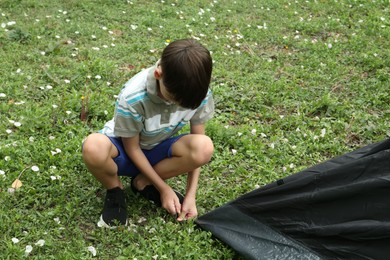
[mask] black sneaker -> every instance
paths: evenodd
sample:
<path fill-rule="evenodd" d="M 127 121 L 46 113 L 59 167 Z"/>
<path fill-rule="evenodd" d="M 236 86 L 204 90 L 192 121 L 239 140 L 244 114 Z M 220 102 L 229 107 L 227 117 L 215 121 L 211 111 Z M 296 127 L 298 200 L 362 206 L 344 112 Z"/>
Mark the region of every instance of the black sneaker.
<path fill-rule="evenodd" d="M 140 191 L 135 188 L 134 183 L 134 177 L 131 181 L 131 187 L 132 191 L 136 194 L 138 193 L 145 198 L 153 203 L 158 207 L 161 207 L 162 205 L 159 191 L 156 189 L 154 185 L 146 185 L 144 189 Z M 184 196 L 179 192 L 175 190 L 173 190 L 176 194 L 179 199 L 181 205 L 182 204 L 184 200 Z"/>
<path fill-rule="evenodd" d="M 119 225 L 127 225 L 127 211 L 124 191 L 118 187 L 106 191 L 106 195 L 102 214 L 98 223 L 96 224 L 100 227 L 115 228 Z"/>

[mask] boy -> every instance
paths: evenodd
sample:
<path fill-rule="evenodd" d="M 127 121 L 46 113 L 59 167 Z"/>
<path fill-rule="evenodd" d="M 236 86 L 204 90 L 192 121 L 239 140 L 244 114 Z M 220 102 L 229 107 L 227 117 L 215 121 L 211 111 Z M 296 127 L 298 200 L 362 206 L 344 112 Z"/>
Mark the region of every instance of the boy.
<path fill-rule="evenodd" d="M 195 197 L 201 166 L 209 162 L 213 153 L 213 144 L 210 138 L 205 135 L 205 122 L 211 118 L 214 111 L 214 105 L 212 95 L 209 89 L 212 70 L 212 61 L 209 51 L 193 39 L 183 39 L 171 43 L 163 51 L 161 58 L 156 65 L 139 73 L 127 82 L 118 97 L 116 104 L 114 118 L 108 122 L 100 132 L 89 135 L 83 144 L 83 159 L 88 169 L 107 190 L 103 211 L 98 226 L 112 227 L 117 224 L 127 225 L 127 210 L 123 188 L 119 176 L 128 176 L 132 178 L 131 187 L 133 191 L 167 210 L 171 215 L 176 215 L 178 222 L 198 216 Z M 187 172 L 187 184 L 185 197 L 178 192 L 173 190 L 164 180 L 177 176 Z M 174 136 L 188 121 L 190 125 L 190 134 Z"/>

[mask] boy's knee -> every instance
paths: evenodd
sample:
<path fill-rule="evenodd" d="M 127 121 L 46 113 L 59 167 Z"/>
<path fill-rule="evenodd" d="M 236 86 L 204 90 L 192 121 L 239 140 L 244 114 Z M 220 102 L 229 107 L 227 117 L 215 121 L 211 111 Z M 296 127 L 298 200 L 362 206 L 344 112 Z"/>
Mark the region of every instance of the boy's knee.
<path fill-rule="evenodd" d="M 214 146 L 212 141 L 208 136 L 204 136 L 200 135 L 194 140 L 192 149 L 192 158 L 199 166 L 206 164 L 210 161 L 214 151 Z"/>
<path fill-rule="evenodd" d="M 83 158 L 86 163 L 99 164 L 99 162 L 105 161 L 107 159 L 109 152 L 108 154 L 108 149 L 104 149 L 107 145 L 101 134 L 99 134 L 93 133 L 87 137 L 83 144 L 82 153 Z"/>

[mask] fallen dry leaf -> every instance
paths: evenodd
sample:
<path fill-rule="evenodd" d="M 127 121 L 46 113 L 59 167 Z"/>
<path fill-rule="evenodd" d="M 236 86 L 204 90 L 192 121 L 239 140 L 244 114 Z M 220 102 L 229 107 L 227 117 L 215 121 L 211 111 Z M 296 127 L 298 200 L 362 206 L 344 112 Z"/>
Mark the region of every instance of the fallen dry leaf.
<path fill-rule="evenodd" d="M 86 121 L 88 116 L 88 97 L 86 97 L 82 96 L 81 101 L 81 110 L 80 117 L 81 121 Z"/>
<path fill-rule="evenodd" d="M 21 187 L 22 185 L 22 183 L 18 178 L 16 179 L 15 180 L 12 184 L 11 187 L 15 189 L 17 189 Z"/>
<path fill-rule="evenodd" d="M 120 30 L 115 29 L 114 31 L 113 29 L 113 35 L 116 36 L 120 36 L 124 33 Z"/>

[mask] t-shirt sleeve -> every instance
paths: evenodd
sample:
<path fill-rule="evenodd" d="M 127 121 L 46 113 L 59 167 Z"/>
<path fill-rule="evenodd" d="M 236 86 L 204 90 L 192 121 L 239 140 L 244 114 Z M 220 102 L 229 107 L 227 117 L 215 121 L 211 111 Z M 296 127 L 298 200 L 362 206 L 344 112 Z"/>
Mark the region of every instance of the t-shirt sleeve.
<path fill-rule="evenodd" d="M 212 92 L 213 91 L 209 90 L 207 95 L 205 99 L 204 99 L 194 115 L 189 122 L 193 125 L 203 124 L 212 118 L 212 117 L 214 113 L 214 102 Z"/>
<path fill-rule="evenodd" d="M 125 98 L 120 95 L 116 103 L 114 117 L 114 135 L 118 137 L 131 137 L 135 136 L 139 134 L 143 128 L 143 123 L 144 119 L 139 110 L 136 106 L 130 106 Z"/>

